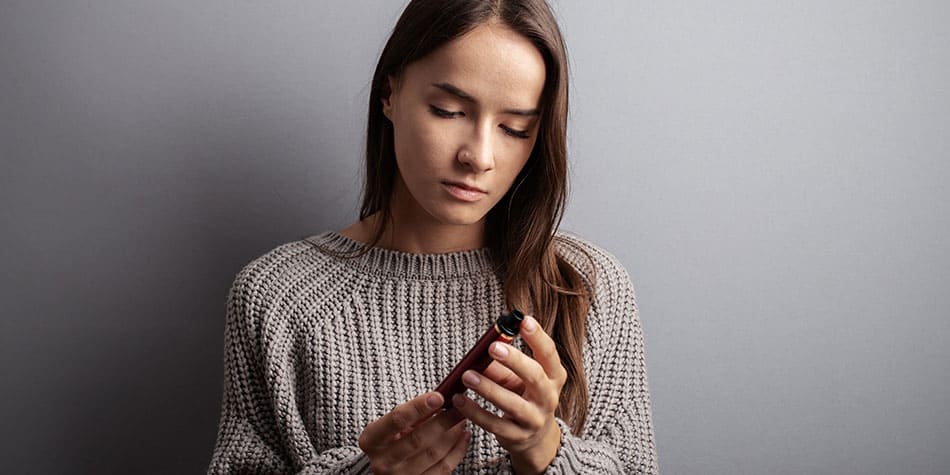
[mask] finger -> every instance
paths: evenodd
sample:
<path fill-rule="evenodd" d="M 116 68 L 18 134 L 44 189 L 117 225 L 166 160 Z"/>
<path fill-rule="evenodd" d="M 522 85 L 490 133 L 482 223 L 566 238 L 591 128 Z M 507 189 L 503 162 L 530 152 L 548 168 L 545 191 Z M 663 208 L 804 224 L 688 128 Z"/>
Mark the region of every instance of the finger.
<path fill-rule="evenodd" d="M 567 374 L 560 360 L 555 342 L 541 327 L 537 320 L 530 316 L 526 316 L 521 324 L 520 331 L 522 338 L 528 345 L 531 348 L 533 357 L 541 366 L 546 374 L 552 379 L 557 381 L 562 387 L 567 378 Z"/>
<path fill-rule="evenodd" d="M 438 414 L 390 444 L 384 451 L 378 454 L 378 458 L 389 464 L 401 464 L 403 460 L 412 459 L 415 455 L 420 454 L 431 461 L 441 459 L 444 454 L 450 448 L 451 444 L 445 445 L 444 450 L 436 458 L 433 450 L 446 438 L 445 434 L 453 429 L 457 429 L 463 425 L 464 417 L 459 411 L 454 409 Z M 417 465 L 416 470 L 409 470 L 417 473 L 428 466 L 429 464 Z"/>
<path fill-rule="evenodd" d="M 420 421 L 428 418 L 442 407 L 443 399 L 440 393 L 434 392 L 428 392 L 397 406 L 390 412 L 366 426 L 359 438 L 359 447 L 370 456 L 381 447 L 390 444 L 396 435 L 409 429 Z"/>
<path fill-rule="evenodd" d="M 396 439 L 400 438 L 413 430 L 417 428 L 421 425 L 438 416 L 447 412 L 452 413 L 445 416 L 450 419 L 454 419 L 454 423 L 464 419 L 464 416 L 451 408 L 446 411 L 437 411 L 433 414 L 414 423 L 413 426 L 408 429 L 404 430 L 400 432 L 396 435 Z M 450 427 L 453 424 L 449 424 Z"/>
<path fill-rule="evenodd" d="M 493 360 L 483 373 L 487 377 L 491 379 L 503 387 L 517 394 L 523 394 L 525 387 L 524 382 L 517 375 L 504 365 Z"/>
<path fill-rule="evenodd" d="M 510 345 L 496 341 L 490 347 L 490 354 L 499 363 L 507 367 L 519 377 L 523 382 L 525 389 L 522 393 L 531 399 L 542 404 L 547 409 L 552 409 L 556 406 L 561 386 L 559 381 L 555 381 L 547 375 L 545 371 L 538 361 Z"/>
<path fill-rule="evenodd" d="M 531 430 L 536 430 L 542 428 L 547 417 L 537 405 L 506 389 L 489 379 L 481 376 L 477 372 L 469 370 L 463 374 L 463 381 L 465 385 L 480 395 L 486 400 L 490 402 L 521 426 Z"/>
<path fill-rule="evenodd" d="M 414 434 L 418 434 L 418 440 L 422 445 L 410 453 L 404 452 L 405 447 L 394 446 L 389 453 L 401 454 L 400 460 L 391 461 L 385 457 L 380 461 L 387 466 L 395 473 L 421 473 L 439 462 L 448 454 L 464 431 L 465 419 L 459 414 L 455 424 L 444 429 L 440 428 L 436 429 L 434 424 L 427 423 L 407 436 L 403 441 L 411 440 Z M 432 419 L 450 420 L 451 416 L 447 414 L 437 416 Z"/>
<path fill-rule="evenodd" d="M 468 419 L 478 426 L 504 440 L 521 440 L 528 436 L 529 432 L 514 421 L 500 417 L 484 409 L 475 402 L 463 394 L 456 394 L 452 400 L 454 407 Z"/>
<path fill-rule="evenodd" d="M 472 434 L 467 431 L 463 431 L 461 435 L 455 442 L 455 444 L 444 458 L 424 472 L 423 475 L 430 475 L 450 473 L 457 467 L 464 457 L 471 439 Z"/>

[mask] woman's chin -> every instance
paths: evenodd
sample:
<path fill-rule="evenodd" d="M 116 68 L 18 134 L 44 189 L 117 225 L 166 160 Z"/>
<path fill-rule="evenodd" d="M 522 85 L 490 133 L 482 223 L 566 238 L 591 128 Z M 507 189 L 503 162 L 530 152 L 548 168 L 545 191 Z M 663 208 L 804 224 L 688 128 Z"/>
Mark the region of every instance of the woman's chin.
<path fill-rule="evenodd" d="M 465 210 L 450 209 L 446 210 L 444 209 L 437 213 L 430 213 L 433 217 L 442 224 L 464 226 L 478 224 L 486 215 L 473 209 Z"/>

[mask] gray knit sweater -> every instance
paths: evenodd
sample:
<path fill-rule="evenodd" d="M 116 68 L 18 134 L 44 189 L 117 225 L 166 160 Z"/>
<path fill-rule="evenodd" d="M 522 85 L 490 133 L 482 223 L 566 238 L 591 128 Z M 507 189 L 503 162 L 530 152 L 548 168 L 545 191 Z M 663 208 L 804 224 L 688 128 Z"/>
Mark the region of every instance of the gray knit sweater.
<path fill-rule="evenodd" d="M 493 271 L 488 248 L 445 254 L 412 254 L 377 248 L 356 259 L 336 258 L 318 248 L 350 252 L 363 244 L 334 232 L 328 232 L 279 246 L 247 264 L 237 275 L 228 295 L 224 341 L 224 386 L 221 419 L 209 473 L 369 473 L 369 461 L 356 444 L 363 427 L 400 404 L 435 387 L 505 308 L 501 281 Z M 587 425 L 582 435 L 573 436 L 562 419 L 562 444 L 547 473 L 657 473 L 657 467 L 642 335 L 634 289 L 625 268 L 610 253 L 578 237 L 561 233 L 555 238 L 556 251 L 597 286 L 588 317 L 584 362 L 590 397 Z M 468 451 L 455 473 L 512 473 L 509 460 L 493 435 L 466 421 L 467 429 L 473 433 Z M 488 408 L 490 404 L 469 390 L 473 399 Z M 520 338 L 514 346 L 525 348 Z"/>

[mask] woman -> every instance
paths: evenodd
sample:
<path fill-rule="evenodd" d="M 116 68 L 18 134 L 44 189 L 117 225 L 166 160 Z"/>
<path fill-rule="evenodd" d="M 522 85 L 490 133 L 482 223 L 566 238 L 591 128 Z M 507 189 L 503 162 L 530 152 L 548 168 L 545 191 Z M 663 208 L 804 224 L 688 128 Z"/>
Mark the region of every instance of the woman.
<path fill-rule="evenodd" d="M 219 434 L 209 473 L 497 473 L 653 473 L 657 471 L 641 332 L 633 287 L 625 270 L 611 254 L 581 238 L 557 232 L 566 193 L 566 130 L 568 87 L 566 54 L 555 18 L 543 0 L 415 0 L 409 4 L 396 25 L 377 66 L 370 95 L 364 197 L 359 221 L 338 232 L 327 232 L 281 246 L 254 260 L 237 275 L 229 297 L 225 339 L 225 390 Z M 493 363 L 482 373 L 466 372 L 467 394 L 452 397 L 450 410 L 442 411 L 445 400 L 433 389 L 498 315 L 512 307 L 527 312 L 518 341 L 492 345 Z"/>

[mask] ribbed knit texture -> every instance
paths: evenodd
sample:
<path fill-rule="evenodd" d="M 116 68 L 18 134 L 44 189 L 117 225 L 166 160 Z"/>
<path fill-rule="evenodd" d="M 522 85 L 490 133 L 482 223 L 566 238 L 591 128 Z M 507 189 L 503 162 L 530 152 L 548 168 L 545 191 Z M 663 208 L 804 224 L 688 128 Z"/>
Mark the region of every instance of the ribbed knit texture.
<path fill-rule="evenodd" d="M 436 387 L 498 315 L 506 310 L 503 290 L 486 248 L 446 254 L 410 254 L 375 247 L 357 259 L 336 258 L 318 248 L 347 252 L 360 248 L 363 244 L 332 231 L 281 245 L 247 264 L 237 275 L 228 295 L 224 341 L 224 394 L 218 436 L 208 473 L 369 473 L 369 461 L 356 444 L 363 427 L 402 403 Z M 657 468 L 642 335 L 634 289 L 625 268 L 610 253 L 574 235 L 558 234 L 555 248 L 590 282 L 596 273 L 595 297 L 589 311 L 584 359 L 590 397 L 588 418 L 584 433 L 574 437 L 561 419 L 562 439 L 558 454 L 546 473 L 657 473 Z M 512 473 L 506 453 L 497 443 L 493 435 L 466 421 L 473 434 L 467 453 L 455 473 Z M 468 394 L 484 407 L 493 407 L 470 390 Z M 514 346 L 524 349 L 523 340 L 517 339 Z"/>

